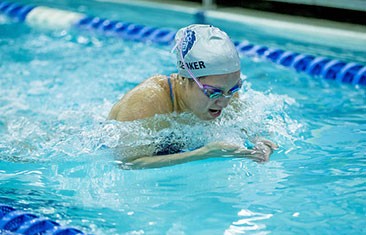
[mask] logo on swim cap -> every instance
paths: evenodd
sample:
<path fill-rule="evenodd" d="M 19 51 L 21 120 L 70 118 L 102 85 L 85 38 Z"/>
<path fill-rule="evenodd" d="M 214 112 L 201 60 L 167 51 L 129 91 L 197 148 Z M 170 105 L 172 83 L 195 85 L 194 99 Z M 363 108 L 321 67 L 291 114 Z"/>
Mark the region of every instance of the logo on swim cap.
<path fill-rule="evenodd" d="M 196 39 L 195 34 L 195 32 L 191 30 L 187 30 L 185 33 L 185 36 L 182 42 L 182 49 L 181 47 L 183 58 L 184 58 L 186 54 L 187 54 L 192 47 Z"/>

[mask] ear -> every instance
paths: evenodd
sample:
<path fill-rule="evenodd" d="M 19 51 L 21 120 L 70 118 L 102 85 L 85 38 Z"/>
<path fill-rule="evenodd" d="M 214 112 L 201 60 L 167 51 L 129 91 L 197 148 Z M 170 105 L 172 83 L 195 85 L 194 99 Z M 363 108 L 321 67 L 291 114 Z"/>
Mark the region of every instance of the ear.
<path fill-rule="evenodd" d="M 194 82 L 193 79 L 188 78 L 178 75 L 177 76 L 178 80 L 180 84 L 181 84 L 184 89 L 190 88 L 192 87 Z"/>

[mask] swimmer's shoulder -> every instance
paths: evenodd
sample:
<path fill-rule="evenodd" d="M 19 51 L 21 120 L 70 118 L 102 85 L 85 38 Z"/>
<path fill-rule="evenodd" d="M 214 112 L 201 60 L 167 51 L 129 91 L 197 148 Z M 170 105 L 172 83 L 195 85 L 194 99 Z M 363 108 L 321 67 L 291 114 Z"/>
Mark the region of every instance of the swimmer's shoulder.
<path fill-rule="evenodd" d="M 167 76 L 163 75 L 156 75 L 147 79 L 132 90 L 123 96 L 113 107 L 110 113 L 108 118 L 120 121 L 128 121 L 150 117 L 156 114 L 162 114 L 171 112 L 171 104 L 169 92 L 169 86 L 167 82 Z"/>
<path fill-rule="evenodd" d="M 149 82 L 157 84 L 162 88 L 168 91 L 169 91 L 169 87 L 168 78 L 171 82 L 171 84 L 173 84 L 177 81 L 178 77 L 178 75 L 176 74 L 173 74 L 169 75 L 156 75 L 149 78 L 146 82 Z"/>

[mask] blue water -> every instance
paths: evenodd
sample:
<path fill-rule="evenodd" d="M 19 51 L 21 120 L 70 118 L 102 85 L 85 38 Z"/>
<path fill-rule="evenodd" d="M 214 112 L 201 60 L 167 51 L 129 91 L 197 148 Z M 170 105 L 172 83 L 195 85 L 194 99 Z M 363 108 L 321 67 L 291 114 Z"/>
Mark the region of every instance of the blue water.
<path fill-rule="evenodd" d="M 342 234 L 365 234 L 364 222 L 366 215 L 366 155 L 366 90 L 362 87 L 355 87 L 310 77 L 267 62 L 249 58 L 242 58 L 243 73 L 247 78 L 241 94 L 243 109 L 237 117 L 229 108 L 220 120 L 208 123 L 193 119 L 189 125 L 178 124 L 172 116 L 156 118 L 169 121 L 180 137 L 186 140 L 188 147 L 218 140 L 241 144 L 247 138 L 238 129 L 245 128 L 250 136 L 260 135 L 277 142 L 280 147 L 265 165 L 242 159 L 217 158 L 157 169 L 141 170 L 121 170 L 114 149 L 129 150 L 135 146 L 152 143 L 161 133 L 144 130 L 142 122 L 120 123 L 106 120 L 109 110 L 121 96 L 148 77 L 155 74 L 168 74 L 175 71 L 174 57 L 166 47 L 63 31 L 57 32 L 41 31 L 0 17 L 0 201 L 94 234 Z M 324 47 L 317 53 L 334 54 L 333 48 Z M 361 51 L 353 53 L 356 61 Z M 339 57 L 353 57 L 351 52 Z M 278 41 L 279 45 L 294 42 Z"/>

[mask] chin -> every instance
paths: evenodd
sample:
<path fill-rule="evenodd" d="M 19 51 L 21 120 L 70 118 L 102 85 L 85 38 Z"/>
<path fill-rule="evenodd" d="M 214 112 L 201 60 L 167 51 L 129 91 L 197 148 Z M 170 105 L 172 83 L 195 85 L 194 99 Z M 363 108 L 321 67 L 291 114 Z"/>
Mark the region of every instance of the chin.
<path fill-rule="evenodd" d="M 207 118 L 201 118 L 202 120 L 207 121 L 213 120 L 217 118 L 209 117 L 205 117 Z"/>
<path fill-rule="evenodd" d="M 216 119 L 218 117 L 214 117 L 208 113 L 209 114 L 206 114 L 198 116 L 201 120 L 208 121 Z"/>

